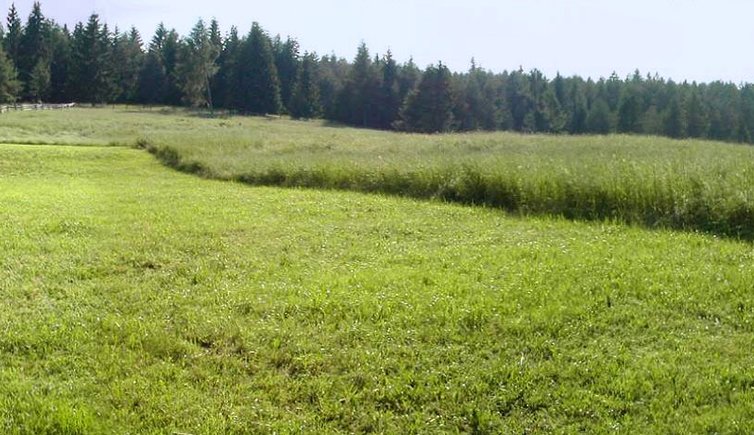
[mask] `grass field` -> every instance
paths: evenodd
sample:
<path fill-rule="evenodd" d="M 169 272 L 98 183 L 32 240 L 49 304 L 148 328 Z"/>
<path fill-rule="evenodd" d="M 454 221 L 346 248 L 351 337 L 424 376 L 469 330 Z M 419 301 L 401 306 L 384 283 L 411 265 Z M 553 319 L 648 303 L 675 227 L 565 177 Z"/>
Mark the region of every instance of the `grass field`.
<path fill-rule="evenodd" d="M 0 145 L 0 431 L 4 433 L 287 433 L 378 432 L 391 433 L 620 431 L 629 433 L 754 432 L 754 250 L 750 243 L 687 232 L 650 230 L 609 223 L 572 222 L 558 217 L 523 218 L 492 209 L 350 192 L 251 187 L 237 182 L 204 180 L 163 167 L 146 152 L 125 146 L 145 137 L 153 146 L 174 146 L 205 170 L 235 179 L 243 171 L 283 163 L 286 146 L 300 133 L 303 149 L 288 148 L 292 167 L 318 164 L 316 159 L 298 159 L 326 135 L 394 147 L 397 156 L 401 135 L 322 127 L 281 120 L 205 119 L 179 115 L 84 110 L 0 117 L 0 136 L 5 142 L 84 144 L 91 146 Z M 651 139 L 614 138 L 609 146 L 636 154 L 643 146 L 660 157 L 685 155 L 746 166 L 741 160 L 749 148 L 672 144 L 648 148 Z M 484 144 L 485 135 L 407 138 L 408 144 Z M 555 148 L 557 138 L 495 136 Z M 219 143 L 226 143 L 231 156 L 224 164 L 219 157 Z M 208 141 L 205 154 L 195 152 L 201 139 Z M 269 160 L 256 161 L 253 153 L 269 153 Z M 696 176 L 710 170 L 695 162 Z M 260 145 L 242 145 L 257 134 Z M 220 123 L 240 123 L 243 128 L 222 127 Z M 534 149 L 520 158 L 534 162 Z"/>
<path fill-rule="evenodd" d="M 616 221 L 652 228 L 670 228 L 699 231 L 749 240 L 754 239 L 754 147 L 698 141 L 680 141 L 654 137 L 609 136 L 575 137 L 497 133 L 478 133 L 434 136 L 401 134 L 327 126 L 320 122 L 295 122 L 282 119 L 246 118 L 241 117 L 213 118 L 186 115 L 183 111 L 124 109 L 114 110 L 77 110 L 66 112 L 11 113 L 0 126 L 0 139 L 10 143 L 38 143 L 142 146 L 148 148 L 170 166 L 209 177 L 261 185 L 308 187 L 376 192 L 490 206 L 523 215 L 554 215 L 579 220 Z"/>

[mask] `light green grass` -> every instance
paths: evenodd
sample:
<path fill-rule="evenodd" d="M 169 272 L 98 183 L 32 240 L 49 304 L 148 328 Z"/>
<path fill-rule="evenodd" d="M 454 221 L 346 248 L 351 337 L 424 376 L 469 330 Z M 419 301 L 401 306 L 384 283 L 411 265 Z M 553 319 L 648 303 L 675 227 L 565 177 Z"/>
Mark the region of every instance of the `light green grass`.
<path fill-rule="evenodd" d="M 519 219 L 498 211 L 355 193 L 249 187 L 241 184 L 204 180 L 165 169 L 144 151 L 121 148 L 0 145 L 0 431 L 4 433 L 321 433 L 377 431 L 391 433 L 488 432 L 748 433 L 754 431 L 754 292 L 754 251 L 751 245 L 708 236 L 543 218 Z"/>
<path fill-rule="evenodd" d="M 0 118 L 0 141 L 63 144 L 138 145 L 148 148 L 170 166 L 209 177 L 261 185 L 292 186 L 377 192 L 491 206 L 524 215 L 548 215 L 580 220 L 617 221 L 653 228 L 676 228 L 754 240 L 754 147 L 699 141 L 678 141 L 654 137 L 609 136 L 571 137 L 501 133 L 476 133 L 449 135 L 415 135 L 331 127 L 319 121 L 297 122 L 284 119 L 246 118 L 242 117 L 206 118 L 178 110 L 111 109 L 78 109 L 69 111 L 11 113 Z"/>

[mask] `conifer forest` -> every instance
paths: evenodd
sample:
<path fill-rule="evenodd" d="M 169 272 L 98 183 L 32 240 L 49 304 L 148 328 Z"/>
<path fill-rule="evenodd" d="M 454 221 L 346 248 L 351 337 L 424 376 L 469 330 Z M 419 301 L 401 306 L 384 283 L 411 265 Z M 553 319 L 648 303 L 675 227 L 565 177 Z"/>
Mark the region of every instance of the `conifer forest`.
<path fill-rule="evenodd" d="M 147 41 L 135 27 L 126 31 L 110 27 L 95 14 L 71 29 L 45 17 L 40 3 L 36 3 L 26 20 L 11 6 L 1 35 L 0 70 L 0 103 L 23 102 L 162 105 L 218 109 L 240 114 L 287 114 L 294 118 L 319 118 L 359 127 L 427 133 L 482 130 L 576 134 L 601 134 L 618 133 L 660 135 L 675 138 L 702 138 L 751 144 L 754 131 L 754 84 L 716 81 L 711 83 L 681 82 L 637 71 L 625 78 L 614 73 L 607 78 L 547 77 L 538 70 L 487 71 L 472 59 L 467 72 L 452 72 L 441 61 L 423 68 L 409 59 L 401 62 L 389 53 L 375 54 L 362 42 L 354 59 L 348 61 L 336 55 L 302 52 L 296 38 L 272 36 L 257 22 L 249 30 L 233 28 L 224 31 L 216 20 L 197 22 L 188 35 L 182 35 L 161 23 Z"/>

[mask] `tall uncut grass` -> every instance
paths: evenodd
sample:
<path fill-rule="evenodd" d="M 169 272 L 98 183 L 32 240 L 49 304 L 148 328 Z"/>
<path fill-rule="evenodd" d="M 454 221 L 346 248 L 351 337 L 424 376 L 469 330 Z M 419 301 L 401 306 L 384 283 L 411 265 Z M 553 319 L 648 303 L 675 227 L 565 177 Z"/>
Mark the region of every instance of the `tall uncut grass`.
<path fill-rule="evenodd" d="M 22 113 L 5 115 L 0 130 L 4 142 L 22 142 L 32 136 L 37 143 L 140 144 L 172 167 L 209 177 L 262 185 L 340 189 L 384 193 L 488 206 L 526 215 L 554 215 L 579 220 L 609 220 L 645 226 L 693 230 L 754 240 L 754 148 L 699 140 L 680 141 L 654 137 L 608 136 L 573 137 L 500 133 L 479 133 L 444 135 L 414 135 L 344 128 L 314 121 L 298 122 L 280 119 L 233 117 L 213 118 L 176 110 L 119 109 L 82 109 L 66 112 Z"/>

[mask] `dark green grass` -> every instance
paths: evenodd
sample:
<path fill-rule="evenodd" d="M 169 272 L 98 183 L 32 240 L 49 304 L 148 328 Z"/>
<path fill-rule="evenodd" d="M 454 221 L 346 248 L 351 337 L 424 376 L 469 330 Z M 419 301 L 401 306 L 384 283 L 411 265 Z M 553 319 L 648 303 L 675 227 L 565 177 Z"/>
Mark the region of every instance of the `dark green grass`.
<path fill-rule="evenodd" d="M 359 433 L 517 432 L 748 433 L 754 431 L 754 302 L 752 245 L 692 233 L 652 232 L 617 225 L 576 223 L 552 218 L 516 219 L 498 211 L 355 193 L 249 187 L 241 184 L 203 180 L 163 168 L 143 151 L 120 148 L 0 145 L 0 430 L 4 433 Z"/>

